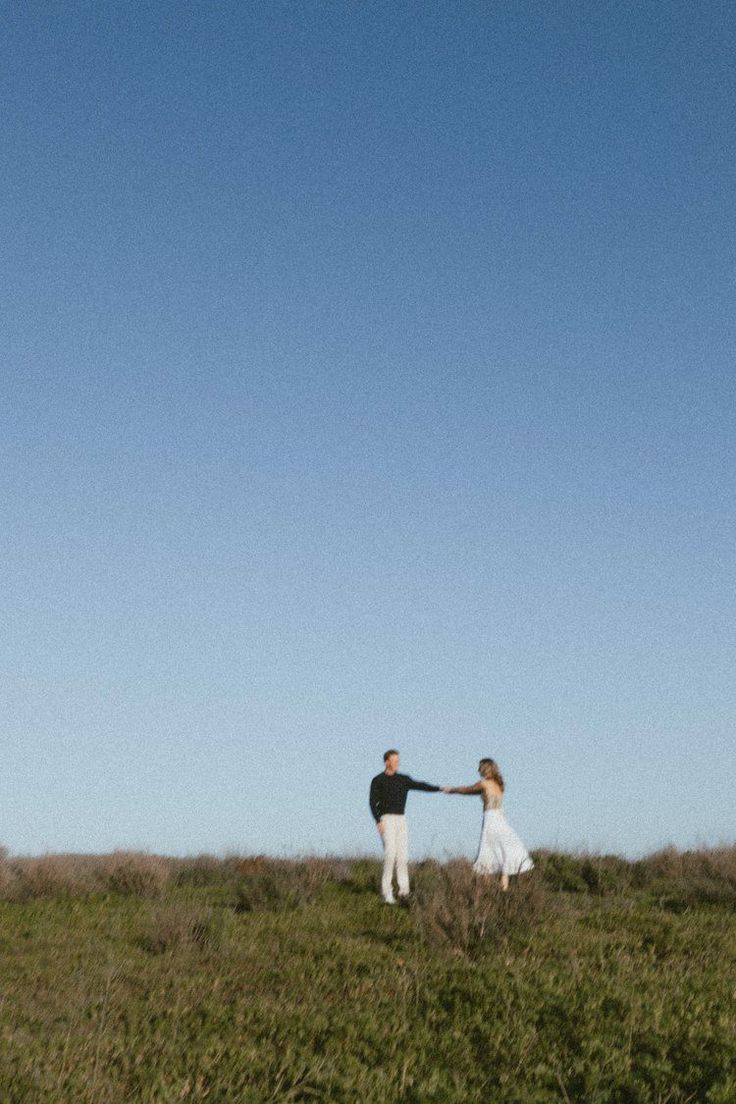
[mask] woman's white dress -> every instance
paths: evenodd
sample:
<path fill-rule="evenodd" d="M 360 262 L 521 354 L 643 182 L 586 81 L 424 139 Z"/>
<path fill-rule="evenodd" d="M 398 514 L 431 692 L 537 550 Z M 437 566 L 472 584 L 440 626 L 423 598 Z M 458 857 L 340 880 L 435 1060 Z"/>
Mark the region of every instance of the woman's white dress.
<path fill-rule="evenodd" d="M 473 868 L 477 874 L 495 874 L 514 875 L 532 870 L 534 865 L 524 845 L 507 821 L 500 795 L 495 795 L 484 811 L 479 849 Z"/>

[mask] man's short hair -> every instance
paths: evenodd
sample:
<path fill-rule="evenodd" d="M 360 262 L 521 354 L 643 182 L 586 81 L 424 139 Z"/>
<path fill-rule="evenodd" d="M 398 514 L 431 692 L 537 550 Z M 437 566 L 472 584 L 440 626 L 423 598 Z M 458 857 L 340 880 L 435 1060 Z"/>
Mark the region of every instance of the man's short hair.
<path fill-rule="evenodd" d="M 387 762 L 390 757 L 394 755 L 399 755 L 398 750 L 392 748 L 384 752 L 383 759 L 384 763 Z"/>

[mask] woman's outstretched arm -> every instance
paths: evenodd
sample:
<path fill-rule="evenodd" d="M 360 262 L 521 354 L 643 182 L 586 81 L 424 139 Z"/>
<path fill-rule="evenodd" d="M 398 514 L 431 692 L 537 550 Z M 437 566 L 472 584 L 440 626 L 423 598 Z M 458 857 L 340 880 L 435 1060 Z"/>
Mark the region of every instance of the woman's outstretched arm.
<path fill-rule="evenodd" d="M 475 795 L 482 792 L 483 786 L 481 782 L 478 782 L 470 786 L 450 787 L 442 787 L 442 792 L 449 794 L 471 795 Z"/>

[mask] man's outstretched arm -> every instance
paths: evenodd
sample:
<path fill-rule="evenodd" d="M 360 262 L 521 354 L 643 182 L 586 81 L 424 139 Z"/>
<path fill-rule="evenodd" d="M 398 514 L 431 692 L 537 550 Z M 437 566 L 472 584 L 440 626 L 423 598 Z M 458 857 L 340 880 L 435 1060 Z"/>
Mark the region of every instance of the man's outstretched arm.
<path fill-rule="evenodd" d="M 440 787 L 435 785 L 429 784 L 425 782 L 417 781 L 407 776 L 405 776 L 408 785 L 408 789 L 417 790 L 425 792 L 440 792 Z"/>

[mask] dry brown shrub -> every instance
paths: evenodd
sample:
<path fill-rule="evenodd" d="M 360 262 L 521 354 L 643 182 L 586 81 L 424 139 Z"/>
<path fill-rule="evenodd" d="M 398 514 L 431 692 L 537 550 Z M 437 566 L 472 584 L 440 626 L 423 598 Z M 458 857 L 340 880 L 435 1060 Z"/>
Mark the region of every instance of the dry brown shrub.
<path fill-rule="evenodd" d="M 237 912 L 257 911 L 282 911 L 298 908 L 315 900 L 330 879 L 330 860 L 311 858 L 300 860 L 262 860 L 258 856 L 258 865 L 246 867 L 236 882 L 234 907 Z"/>
<path fill-rule="evenodd" d="M 8 851 L 5 847 L 0 847 L 0 899 L 6 899 L 13 896 L 13 891 L 16 878 L 16 875 L 8 859 Z"/>
<path fill-rule="evenodd" d="M 110 891 L 122 894 L 146 897 L 155 897 L 160 895 L 169 880 L 171 869 L 171 862 L 163 857 L 141 852 L 131 852 L 119 851 L 104 857 L 104 870 L 106 886 Z"/>
<path fill-rule="evenodd" d="M 736 886 L 736 846 L 715 848 L 702 851 L 687 852 L 688 863 L 694 863 L 709 876 L 718 878 L 732 886 Z"/>
<path fill-rule="evenodd" d="M 208 854 L 201 854 L 196 856 L 180 859 L 172 859 L 170 863 L 171 875 L 178 886 L 205 887 L 222 883 L 231 877 L 232 871 L 227 861 Z"/>
<path fill-rule="evenodd" d="M 259 874 L 265 871 L 274 862 L 262 855 L 257 855 L 253 856 L 247 856 L 235 857 L 231 860 L 233 868 L 238 875 L 246 875 Z"/>
<path fill-rule="evenodd" d="M 420 932 L 429 943 L 472 959 L 515 936 L 526 936 L 548 911 L 549 902 L 539 879 L 530 873 L 512 879 L 508 892 L 502 892 L 497 880 L 476 875 L 467 860 L 453 860 L 443 865 L 436 863 L 423 863 L 415 878 L 413 912 Z"/>
<path fill-rule="evenodd" d="M 158 896 L 165 886 L 169 875 L 169 861 L 160 857 L 141 853 L 120 851 L 108 855 L 56 854 L 0 860 L 0 896 L 6 899 L 20 901 L 46 897 L 82 897 L 93 893 L 109 891 L 144 896 Z"/>
<path fill-rule="evenodd" d="M 46 897 L 73 896 L 84 896 L 99 888 L 93 863 L 88 856 L 59 854 L 28 858 L 18 858 L 7 863 L 8 875 L 6 879 L 3 895 L 13 900 L 27 900 Z"/>
<path fill-rule="evenodd" d="M 632 864 L 634 886 L 648 890 L 666 903 L 682 906 L 709 903 L 721 903 L 736 902 L 736 847 L 724 847 L 680 852 L 674 846 L 662 850 Z"/>

